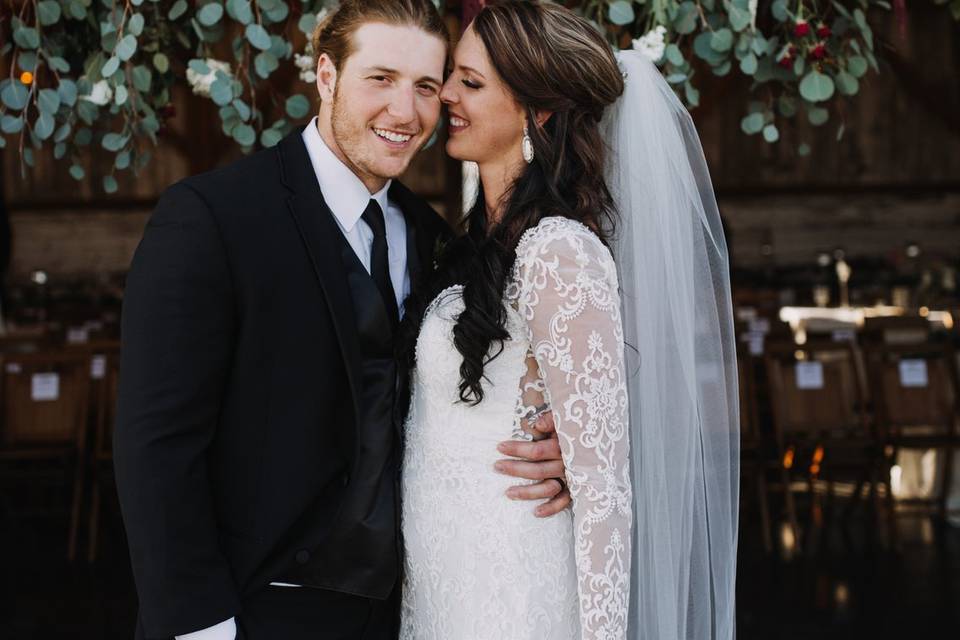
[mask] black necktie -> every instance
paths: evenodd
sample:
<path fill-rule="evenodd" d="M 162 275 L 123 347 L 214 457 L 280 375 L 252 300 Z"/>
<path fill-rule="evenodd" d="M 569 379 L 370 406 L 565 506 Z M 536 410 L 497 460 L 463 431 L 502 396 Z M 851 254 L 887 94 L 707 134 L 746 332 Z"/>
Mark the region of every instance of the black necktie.
<path fill-rule="evenodd" d="M 384 215 L 380 206 L 375 200 L 371 199 L 362 216 L 365 223 L 369 226 L 373 233 L 373 240 L 371 250 L 371 256 L 370 273 L 380 293 L 387 311 L 388 316 L 394 327 L 399 323 L 399 314 L 395 295 L 390 276 L 389 268 L 388 249 L 386 239 Z"/>

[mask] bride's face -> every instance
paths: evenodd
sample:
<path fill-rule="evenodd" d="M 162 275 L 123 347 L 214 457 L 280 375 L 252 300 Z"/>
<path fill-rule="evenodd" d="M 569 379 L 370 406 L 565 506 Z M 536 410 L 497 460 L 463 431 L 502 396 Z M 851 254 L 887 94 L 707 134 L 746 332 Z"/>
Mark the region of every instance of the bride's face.
<path fill-rule="evenodd" d="M 443 87 L 440 96 L 449 111 L 449 138 L 445 149 L 453 159 L 472 161 L 482 164 L 489 162 L 518 161 L 522 157 L 521 144 L 524 119 L 521 107 L 492 65 L 483 42 L 472 28 L 467 28 L 453 55 L 453 68 Z"/>

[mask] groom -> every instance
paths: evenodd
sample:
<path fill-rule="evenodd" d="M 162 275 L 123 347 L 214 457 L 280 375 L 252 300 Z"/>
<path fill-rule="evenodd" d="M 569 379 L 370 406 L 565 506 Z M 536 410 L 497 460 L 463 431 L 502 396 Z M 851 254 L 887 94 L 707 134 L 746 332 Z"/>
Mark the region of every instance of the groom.
<path fill-rule="evenodd" d="M 314 34 L 320 105 L 318 118 L 277 145 L 218 170 L 181 181 L 163 192 L 130 269 L 123 315 L 123 359 L 115 445 L 116 475 L 141 609 L 136 637 L 205 639 L 393 639 L 396 633 L 401 545 L 398 535 L 400 431 L 408 393 L 407 373 L 395 364 L 393 342 L 406 294 L 420 286 L 431 267 L 435 242 L 450 231 L 428 205 L 395 180 L 435 129 L 448 42 L 446 28 L 430 0 L 347 0 Z M 563 475 L 555 439 L 536 443 L 511 443 L 506 453 L 535 460 L 507 462 L 506 472 L 535 480 Z M 554 498 L 539 509 L 542 516 L 561 510 L 570 499 L 554 479 L 514 489 L 512 498 Z"/>

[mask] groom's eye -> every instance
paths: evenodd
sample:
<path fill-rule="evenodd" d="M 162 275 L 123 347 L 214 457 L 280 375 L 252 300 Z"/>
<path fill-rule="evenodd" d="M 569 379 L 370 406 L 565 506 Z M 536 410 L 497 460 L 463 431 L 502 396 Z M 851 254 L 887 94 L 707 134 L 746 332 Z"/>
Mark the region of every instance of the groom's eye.
<path fill-rule="evenodd" d="M 389 79 L 385 76 L 381 75 L 375 75 L 377 76 L 372 76 L 369 78 L 377 82 L 384 82 L 388 80 Z"/>
<path fill-rule="evenodd" d="M 432 96 L 437 93 L 437 89 L 434 85 L 430 84 L 422 84 L 418 86 L 418 88 L 424 96 Z"/>

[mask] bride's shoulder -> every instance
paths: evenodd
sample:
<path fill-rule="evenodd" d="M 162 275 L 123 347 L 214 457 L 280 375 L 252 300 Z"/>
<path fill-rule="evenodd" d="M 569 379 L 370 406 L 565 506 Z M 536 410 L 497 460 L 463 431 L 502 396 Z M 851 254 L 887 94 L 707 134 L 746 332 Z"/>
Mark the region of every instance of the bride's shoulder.
<path fill-rule="evenodd" d="M 530 262 L 551 257 L 576 259 L 579 264 L 586 266 L 586 262 L 612 262 L 612 257 L 608 249 L 594 231 L 581 222 L 561 216 L 551 216 L 543 218 L 534 226 L 525 231 L 518 242 L 516 253 L 518 267 Z"/>

